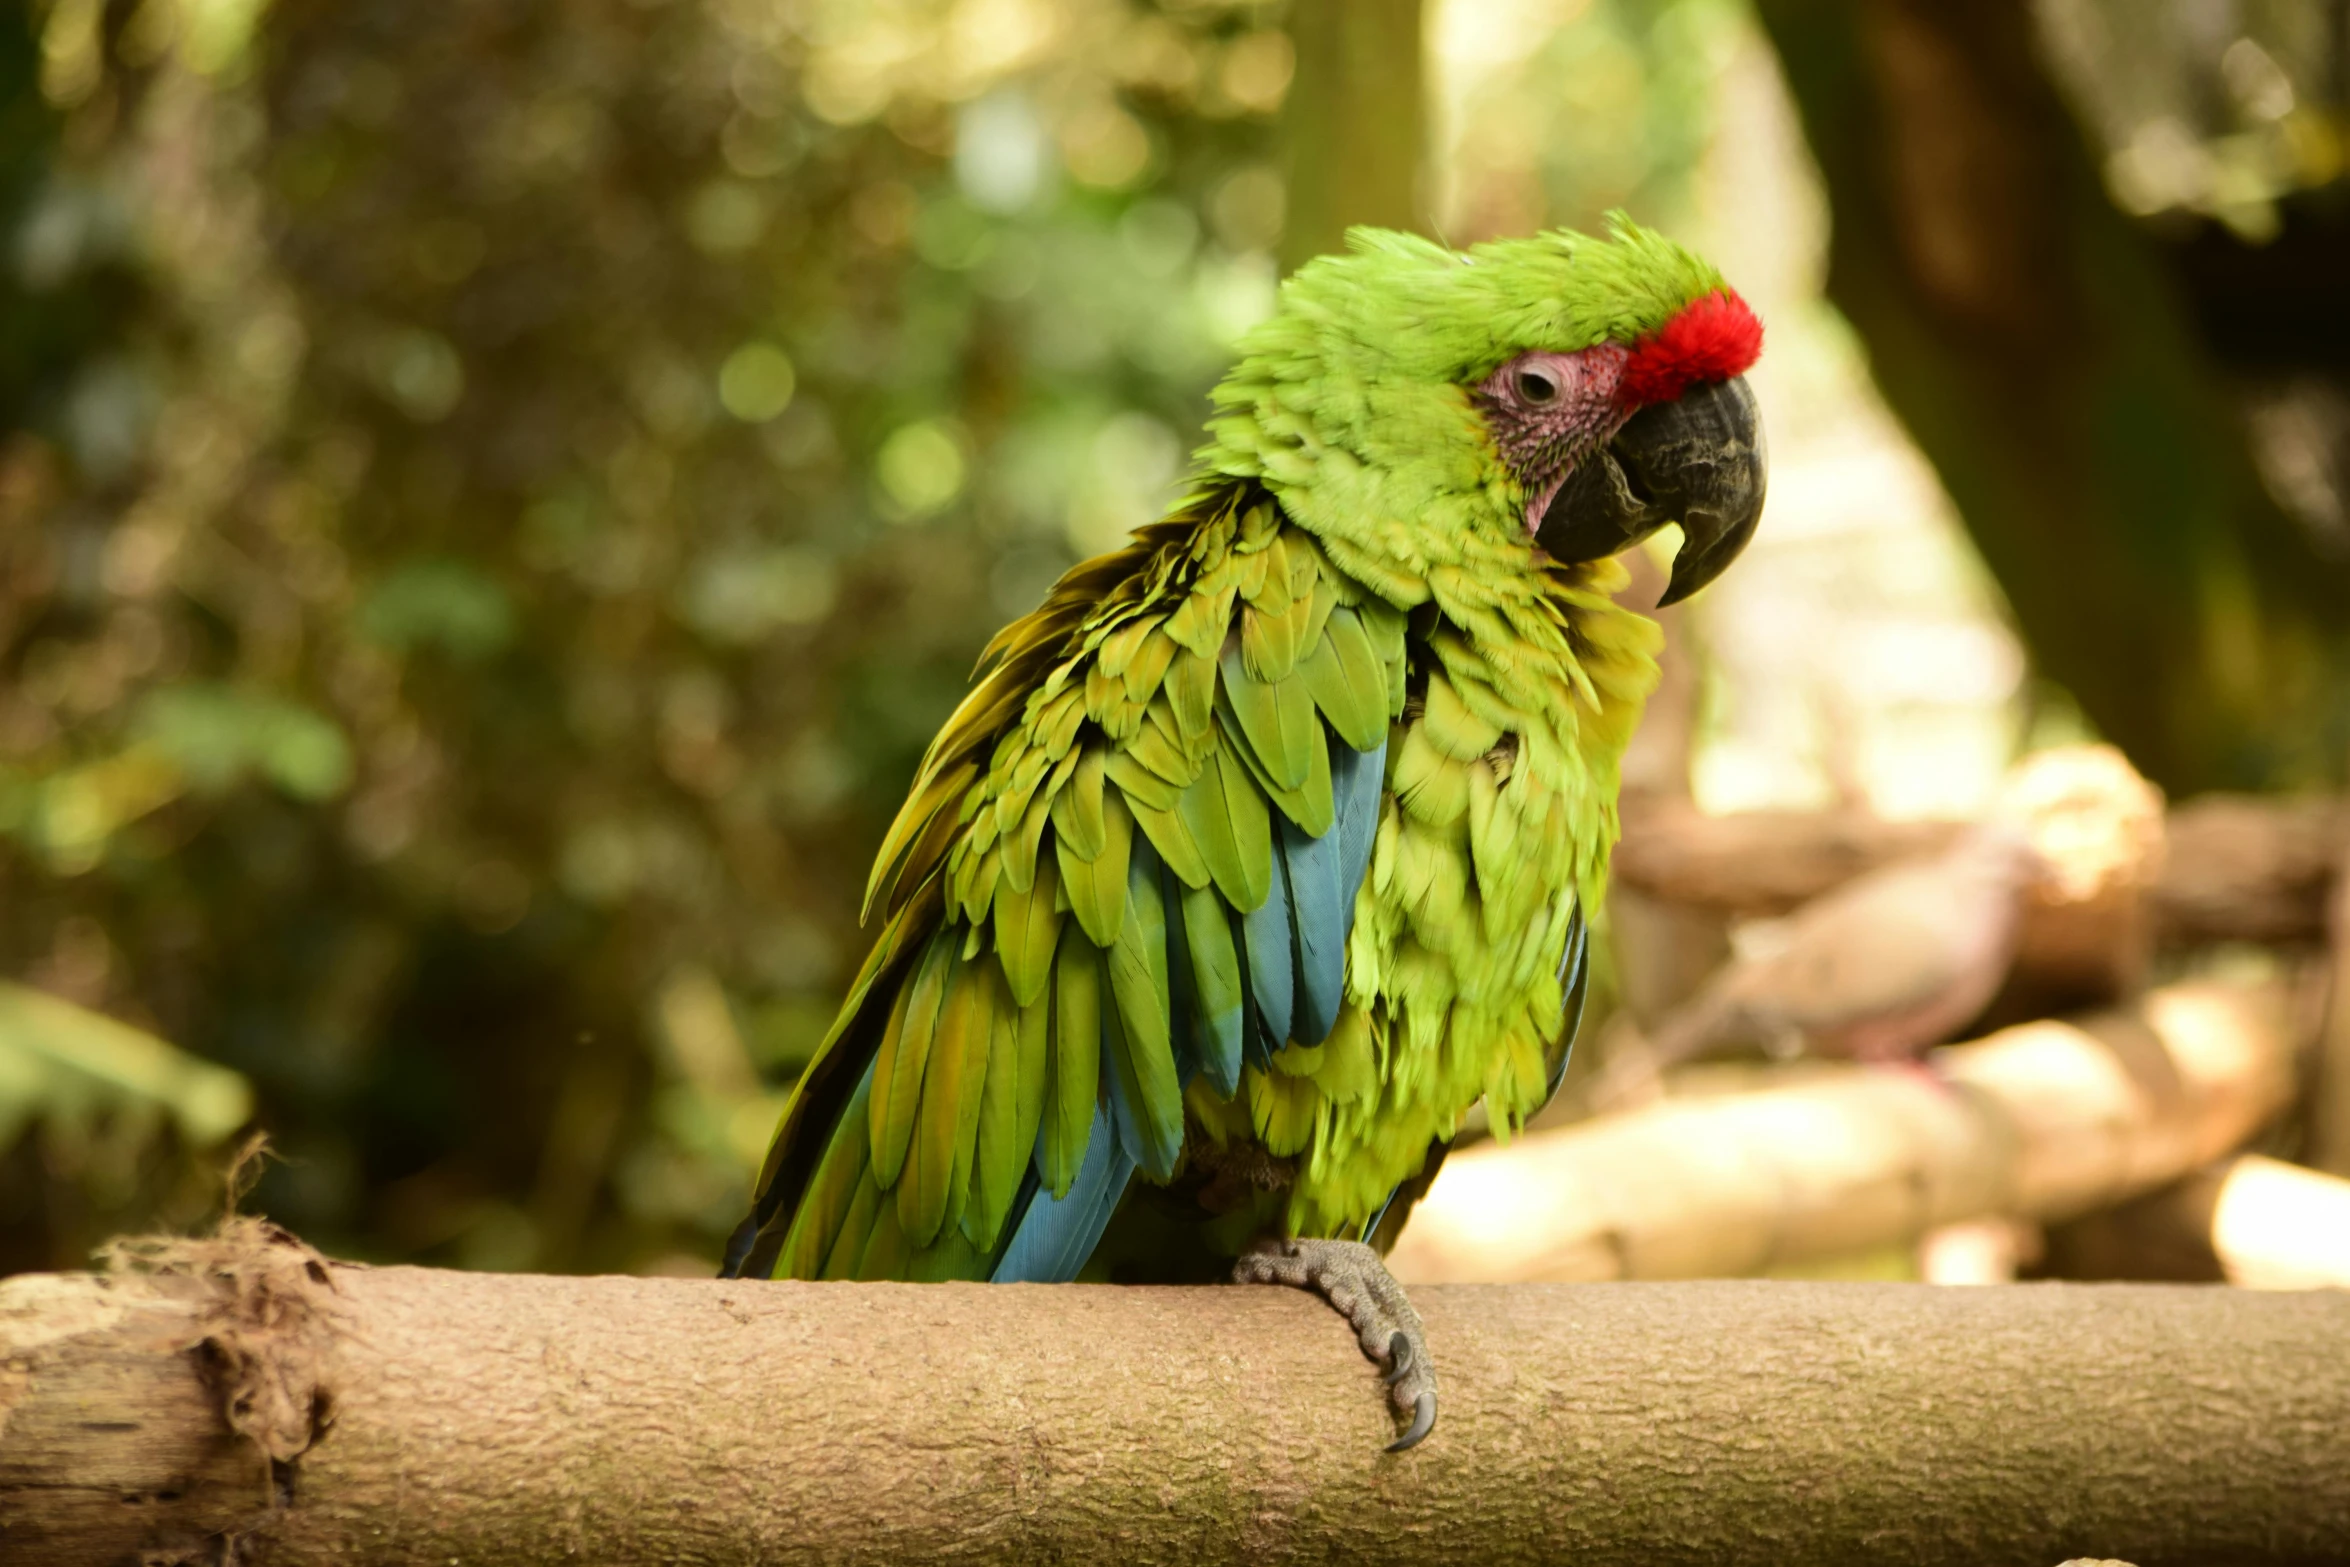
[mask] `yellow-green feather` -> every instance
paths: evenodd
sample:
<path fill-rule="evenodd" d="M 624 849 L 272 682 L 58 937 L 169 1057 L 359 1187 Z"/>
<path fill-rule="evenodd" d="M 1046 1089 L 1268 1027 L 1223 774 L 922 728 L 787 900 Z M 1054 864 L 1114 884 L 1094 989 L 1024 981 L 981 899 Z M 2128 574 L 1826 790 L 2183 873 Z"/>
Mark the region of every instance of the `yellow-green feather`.
<path fill-rule="evenodd" d="M 1038 1179 L 1056 1197 L 1065 1197 L 1082 1161 L 1095 1114 L 1102 1046 L 1103 964 L 1100 951 L 1073 923 L 1063 930 L 1050 1001 L 1046 1088 L 1037 1158 Z"/>

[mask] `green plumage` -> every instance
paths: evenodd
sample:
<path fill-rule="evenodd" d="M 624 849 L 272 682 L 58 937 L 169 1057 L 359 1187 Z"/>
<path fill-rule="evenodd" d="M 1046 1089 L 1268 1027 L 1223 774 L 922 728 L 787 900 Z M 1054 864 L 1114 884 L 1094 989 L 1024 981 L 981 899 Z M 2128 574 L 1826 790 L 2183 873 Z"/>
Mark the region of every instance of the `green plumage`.
<path fill-rule="evenodd" d="M 1467 388 L 1515 355 L 1634 343 L 1722 282 L 1701 260 L 1623 223 L 1607 241 L 1557 233 L 1454 253 L 1420 239 L 1360 230 L 1349 255 L 1307 265 L 1217 391 L 1193 497 L 1122 550 L 1080 565 L 987 649 L 975 687 L 939 735 L 877 859 L 869 900 L 890 922 L 778 1134 L 744 1241 L 747 1269 L 805 1277 L 988 1277 L 1038 1204 L 1080 1201 L 1103 1135 L 1176 1200 L 1250 1144 L 1284 1173 L 1255 1209 L 1292 1234 L 1354 1234 L 1483 1101 L 1504 1133 L 1537 1105 L 1557 1051 L 1561 961 L 1576 914 L 1597 896 L 1613 837 L 1617 762 L 1653 673 L 1654 628 L 1612 605 L 1619 567 L 1555 565 L 1527 543 L 1524 490 L 1501 461 Z"/>
<path fill-rule="evenodd" d="M 1064 931 L 1052 989 L 1045 1114 L 1037 1157 L 1038 1179 L 1056 1196 L 1065 1195 L 1080 1165 L 1094 1118 L 1102 1052 L 1103 1006 L 1103 960 L 1084 932 L 1072 925 Z"/>

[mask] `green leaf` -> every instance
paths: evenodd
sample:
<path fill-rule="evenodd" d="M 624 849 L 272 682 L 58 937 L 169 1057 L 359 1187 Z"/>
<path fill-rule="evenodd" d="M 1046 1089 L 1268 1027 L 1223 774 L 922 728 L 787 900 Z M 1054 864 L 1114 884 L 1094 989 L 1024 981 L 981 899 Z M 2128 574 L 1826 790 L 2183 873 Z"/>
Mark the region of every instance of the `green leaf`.
<path fill-rule="evenodd" d="M 295 798 L 318 802 L 341 794 L 352 780 L 353 762 L 350 745 L 335 722 L 301 704 L 266 693 L 202 682 L 161 688 L 145 699 L 133 724 L 134 733 L 166 754 L 198 790 L 219 793 L 256 774 Z"/>
<path fill-rule="evenodd" d="M 469 564 L 453 559 L 412 561 L 395 568 L 370 593 L 357 616 L 361 636 L 400 653 L 435 647 L 461 662 L 476 662 L 504 650 L 514 638 L 517 621 L 510 601 L 499 584 Z"/>

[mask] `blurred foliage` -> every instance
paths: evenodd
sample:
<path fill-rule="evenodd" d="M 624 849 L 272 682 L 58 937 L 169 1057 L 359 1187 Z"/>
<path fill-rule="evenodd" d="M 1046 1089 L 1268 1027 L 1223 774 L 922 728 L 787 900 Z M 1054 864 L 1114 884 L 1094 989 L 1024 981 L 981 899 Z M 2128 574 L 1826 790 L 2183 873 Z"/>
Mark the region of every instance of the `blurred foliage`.
<path fill-rule="evenodd" d="M 1273 0 L 501 0 L 421 7 L 380 0 L 36 0 L 0 33 L 0 972 L 173 1041 L 246 1082 L 278 1152 L 252 1204 L 345 1255 L 549 1269 L 707 1267 L 787 1093 L 864 948 L 856 915 L 871 851 L 984 639 L 1079 556 L 1107 547 L 1166 503 L 1235 337 L 1269 307 L 1301 159 L 1293 109 L 1311 73 Z M 1648 221 L 1687 222 L 1728 59 L 1755 39 L 1743 0 L 1428 0 L 1428 227 L 1458 242 L 1631 208 Z M 173 1095 L 216 1080 L 165 1069 L 74 1124 L 130 1139 L 103 1177 L 25 1132 L 0 1168 L 0 1267 L 71 1264 L 108 1231 L 200 1211 L 192 1158 L 219 1129 Z M 43 1105 L 66 1105 L 81 1079 L 44 1066 Z"/>
<path fill-rule="evenodd" d="M 2346 173 L 2345 143 L 2350 137 L 2350 7 L 2337 0 L 2236 0 L 2232 3 L 2149 3 L 2145 0 L 2037 0 L 2052 63 L 2092 133 L 2106 150 L 2106 181 L 2117 202 L 2138 216 L 2194 212 L 2217 218 L 2246 239 L 2264 241 L 2278 234 L 2280 198 L 2333 183 Z"/>
<path fill-rule="evenodd" d="M 52 1233 L 99 1234 L 127 1224 L 191 1221 L 217 1199 L 209 1167 L 223 1144 L 253 1113 L 252 1090 L 240 1075 L 197 1059 L 133 1027 L 36 989 L 0 981 L 0 1272 L 60 1261 L 27 1244 Z"/>
<path fill-rule="evenodd" d="M 340 1250 L 507 1266 L 620 1267 L 709 1250 L 732 1219 L 780 1099 L 862 950 L 855 926 L 865 860 L 984 637 L 1062 570 L 1163 506 L 1229 343 L 1269 306 L 1282 194 L 1269 160 L 1289 50 L 1262 7 L 1191 3 L 642 3 L 407 5 L 55 0 L 16 25 L 0 181 L 14 237 L 0 372 L 14 431 L 1 453 L 0 970 L 55 983 L 64 931 L 98 934 L 76 973 L 79 999 L 138 1017 L 252 1079 L 281 1153 L 255 1203 Z M 97 1238 L 66 1227 L 40 1239 L 56 1262 Z"/>
<path fill-rule="evenodd" d="M 1434 14 L 1437 49 L 1445 56 L 1446 224 L 1471 234 L 1518 233 L 1557 223 L 1595 230 L 1610 210 L 1627 208 L 1651 222 L 1685 227 L 1691 212 L 1690 182 L 1717 128 L 1717 94 L 1728 59 L 1751 33 L 1748 9 L 1740 0 L 1451 0 Z"/>
<path fill-rule="evenodd" d="M 486 0 L 425 10 L 378 0 L 47 0 L 8 30 L 0 189 L 12 240 L 0 330 L 0 813 L 0 970 L 151 1026 L 250 1080 L 279 1154 L 252 1201 L 332 1250 L 510 1268 L 700 1267 L 734 1218 L 775 1114 L 863 949 L 856 918 L 870 851 L 988 633 L 1166 502 L 1235 336 L 1269 308 L 1286 202 L 1278 124 L 1298 63 L 1278 6 L 1210 0 Z M 1451 136 L 1481 170 L 1469 225 L 1515 229 L 1649 199 L 1693 160 L 1704 126 L 1678 61 L 1719 0 L 1605 0 L 1539 13 L 1481 58 L 1494 92 Z M 19 1214 L 11 1262 L 71 1263 L 119 1213 L 87 1220 Z"/>

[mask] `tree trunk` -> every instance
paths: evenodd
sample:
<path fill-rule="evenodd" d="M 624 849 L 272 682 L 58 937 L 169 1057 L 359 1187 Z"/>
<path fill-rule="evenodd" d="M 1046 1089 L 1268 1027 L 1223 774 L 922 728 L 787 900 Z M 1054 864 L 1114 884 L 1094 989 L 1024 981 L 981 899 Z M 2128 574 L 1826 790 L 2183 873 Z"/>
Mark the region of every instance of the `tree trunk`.
<path fill-rule="evenodd" d="M 0 1286 L 0 1542 L 12 1567 L 104 1561 L 271 1564 L 973 1562 L 1783 1563 L 1813 1561 L 2037 1567 L 2082 1554 L 2161 1564 L 2319 1563 L 2350 1553 L 2350 1295 L 2051 1285 L 1980 1289 L 1767 1283 L 1425 1289 L 1418 1298 L 1446 1380 L 1443 1422 L 1421 1450 L 1395 1457 L 1376 1374 L 1326 1307 L 1293 1290 L 844 1285 L 482 1275 L 324 1265 L 290 1241 L 250 1232 L 149 1254 L 142 1276 L 26 1276 Z"/>
<path fill-rule="evenodd" d="M 1345 228 L 1361 223 L 1411 231 L 1421 227 L 1419 197 L 1424 135 L 1423 38 L 1421 0 L 1292 0 L 1287 28 L 1296 53 L 1296 71 L 1283 111 L 1287 206 L 1280 257 L 1285 274 L 1315 256 L 1343 249 Z"/>
<path fill-rule="evenodd" d="M 2108 202 L 2089 153 L 2038 59 L 2026 0 L 1760 0 L 1760 15 L 1780 54 L 1834 211 L 1828 292 L 1867 341 L 1876 382 L 1937 468 L 2008 599 L 2040 669 L 2070 690 L 2099 729 L 2171 793 L 2340 774 L 2350 565 L 2325 557 L 2261 490 L 2233 408 L 2150 246 Z"/>

